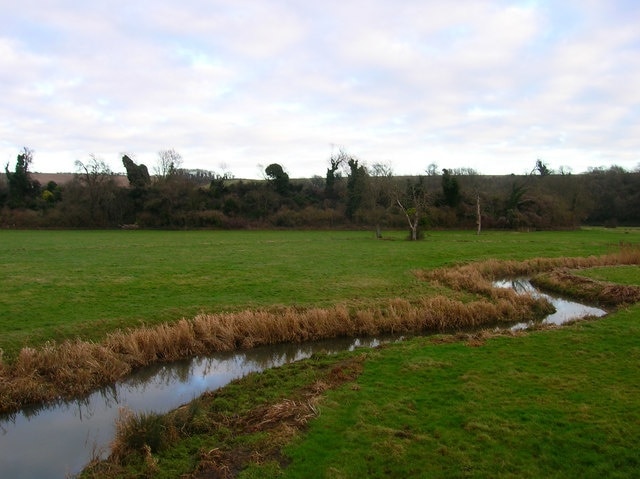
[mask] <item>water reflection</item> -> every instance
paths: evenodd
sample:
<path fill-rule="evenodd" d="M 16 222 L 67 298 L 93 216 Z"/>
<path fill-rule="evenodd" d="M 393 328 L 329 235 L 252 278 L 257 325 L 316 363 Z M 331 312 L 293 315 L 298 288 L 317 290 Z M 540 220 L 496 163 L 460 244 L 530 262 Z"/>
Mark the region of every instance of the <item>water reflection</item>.
<path fill-rule="evenodd" d="M 556 296 L 543 293 L 536 289 L 527 279 L 519 278 L 493 282 L 494 286 L 504 288 L 511 288 L 515 291 L 521 294 L 530 294 L 537 297 L 544 297 L 553 305 L 556 311 L 543 319 L 540 323 L 559 325 L 578 319 L 589 317 L 601 317 L 607 314 L 605 310 L 572 301 Z M 523 322 L 512 326 L 511 329 L 516 330 L 525 329 L 530 327 L 535 323 L 531 322 Z"/>

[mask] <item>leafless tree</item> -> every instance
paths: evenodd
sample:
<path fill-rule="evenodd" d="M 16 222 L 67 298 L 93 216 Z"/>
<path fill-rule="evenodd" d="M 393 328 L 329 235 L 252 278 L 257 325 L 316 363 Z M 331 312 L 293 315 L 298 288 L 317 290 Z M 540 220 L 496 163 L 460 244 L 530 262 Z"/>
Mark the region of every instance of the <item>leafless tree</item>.
<path fill-rule="evenodd" d="M 419 229 L 420 223 L 426 215 L 429 197 L 421 182 L 417 184 L 409 184 L 405 195 L 396 194 L 396 202 L 406 217 L 411 233 L 410 237 L 413 242 L 419 239 Z"/>
<path fill-rule="evenodd" d="M 160 178 L 165 178 L 177 172 L 182 167 L 182 157 L 175 149 L 171 148 L 172 149 L 163 150 L 158 153 L 158 162 L 154 169 L 154 173 Z"/>
<path fill-rule="evenodd" d="M 115 185 L 114 179 L 114 175 L 107 163 L 93 154 L 90 154 L 87 163 L 76 159 L 75 166 L 77 171 L 76 176 L 77 181 L 85 187 L 88 198 L 90 220 L 98 223 L 109 217 L 111 207 L 113 202 Z"/>
<path fill-rule="evenodd" d="M 477 194 L 476 201 L 477 212 L 476 210 L 477 217 L 476 219 L 477 229 L 477 235 L 480 235 L 482 226 L 481 221 L 481 209 L 480 198 L 480 194 Z"/>
<path fill-rule="evenodd" d="M 392 191 L 393 171 L 390 163 L 376 163 L 371 166 L 369 170 L 371 178 L 368 183 L 369 189 L 368 195 L 371 200 L 371 205 L 370 210 L 375 221 L 376 225 L 376 238 L 380 239 L 382 237 L 381 226 L 381 221 L 392 202 Z"/>
<path fill-rule="evenodd" d="M 428 176 L 437 176 L 438 174 L 438 165 L 435 163 L 430 163 L 425 171 Z"/>

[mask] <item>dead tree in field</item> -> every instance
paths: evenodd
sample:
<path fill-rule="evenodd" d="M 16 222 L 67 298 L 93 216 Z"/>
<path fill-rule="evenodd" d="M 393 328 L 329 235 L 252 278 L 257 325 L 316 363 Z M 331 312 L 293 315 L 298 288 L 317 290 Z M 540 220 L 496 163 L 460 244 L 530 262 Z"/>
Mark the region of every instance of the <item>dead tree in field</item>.
<path fill-rule="evenodd" d="M 480 200 L 480 196 L 478 193 L 477 198 L 477 221 L 476 219 L 477 227 L 477 235 L 480 235 L 481 231 L 481 213 Z"/>
<path fill-rule="evenodd" d="M 419 239 L 419 228 L 421 221 L 425 218 L 428 204 L 428 196 L 423 187 L 422 178 L 420 178 L 417 184 L 408 183 L 406 193 L 402 196 L 396 193 L 396 202 L 406 217 L 410 230 L 410 238 L 413 242 Z"/>

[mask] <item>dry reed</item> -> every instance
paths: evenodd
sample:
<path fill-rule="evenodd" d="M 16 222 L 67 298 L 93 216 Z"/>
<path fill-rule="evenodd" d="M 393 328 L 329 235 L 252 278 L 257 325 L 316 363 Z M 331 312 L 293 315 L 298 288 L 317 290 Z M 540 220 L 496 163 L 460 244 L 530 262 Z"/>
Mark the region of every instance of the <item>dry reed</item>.
<path fill-rule="evenodd" d="M 113 332 L 100 344 L 78 340 L 58 344 L 48 343 L 38 349 L 24 347 L 13 364 L 4 364 L 0 355 L 0 412 L 11 412 L 25 405 L 63 397 L 68 398 L 85 394 L 97 387 L 111 383 L 127 375 L 131 370 L 160 361 L 167 361 L 219 351 L 228 351 L 284 342 L 301 342 L 328 338 L 393 333 L 401 334 L 452 330 L 502 322 L 512 322 L 536 319 L 549 312 L 549 305 L 544 301 L 492 286 L 491 281 L 498 278 L 528 275 L 560 267 L 577 268 L 606 265 L 640 263 L 640 248 L 622 248 L 619 252 L 599 257 L 579 258 L 536 259 L 520 262 L 491 260 L 452 268 L 415 272 L 420 279 L 442 282 L 453 289 L 469 291 L 481 295 L 480 299 L 466 303 L 443 296 L 426 297 L 413 303 L 403 298 L 390 299 L 381 306 L 351 310 L 342 304 L 327 308 L 302 308 L 287 307 L 231 313 L 201 314 L 189 320 L 185 319 L 172 323 Z"/>
<path fill-rule="evenodd" d="M 538 258 L 522 261 L 507 260 L 503 261 L 493 259 L 447 268 L 441 268 L 427 271 L 419 270 L 414 272 L 419 279 L 441 283 L 455 290 L 472 292 L 487 295 L 501 294 L 499 290 L 492 288 L 491 282 L 499 279 L 532 276 L 539 273 L 546 272 L 559 268 L 576 269 L 604 266 L 625 265 L 635 265 L 640 264 L 640 247 L 631 245 L 621 244 L 618 251 L 603 256 L 548 258 Z"/>
<path fill-rule="evenodd" d="M 631 285 L 624 285 L 601 281 L 573 274 L 569 270 L 563 269 L 558 269 L 550 272 L 538 275 L 532 278 L 532 283 L 537 286 L 546 290 L 569 295 L 589 302 L 614 306 L 634 303 L 640 301 L 640 287 Z"/>

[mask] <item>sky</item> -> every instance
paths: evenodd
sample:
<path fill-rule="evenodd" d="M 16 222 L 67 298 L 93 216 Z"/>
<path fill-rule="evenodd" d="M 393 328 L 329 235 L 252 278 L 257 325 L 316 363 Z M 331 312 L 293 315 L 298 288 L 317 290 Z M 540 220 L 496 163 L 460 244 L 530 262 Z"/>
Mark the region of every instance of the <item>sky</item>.
<path fill-rule="evenodd" d="M 0 162 L 11 171 L 23 146 L 33 149 L 32 172 L 75 172 L 75 161 L 87 162 L 94 154 L 116 172 L 125 172 L 121 159 L 123 153 L 155 170 L 161 150 L 175 149 L 183 158 L 182 167 L 230 173 L 237 178 L 261 178 L 267 165 L 278 162 L 293 178 L 325 175 L 331 155 L 343 149 L 365 165 L 384 164 L 396 174 L 422 175 L 433 163 L 441 168 L 471 168 L 482 174 L 529 174 L 539 159 L 551 169 L 576 173 L 616 165 L 632 171 L 640 167 L 640 0 L 603 0 L 507 1 L 495 0 L 106 0 L 0 0 Z"/>

